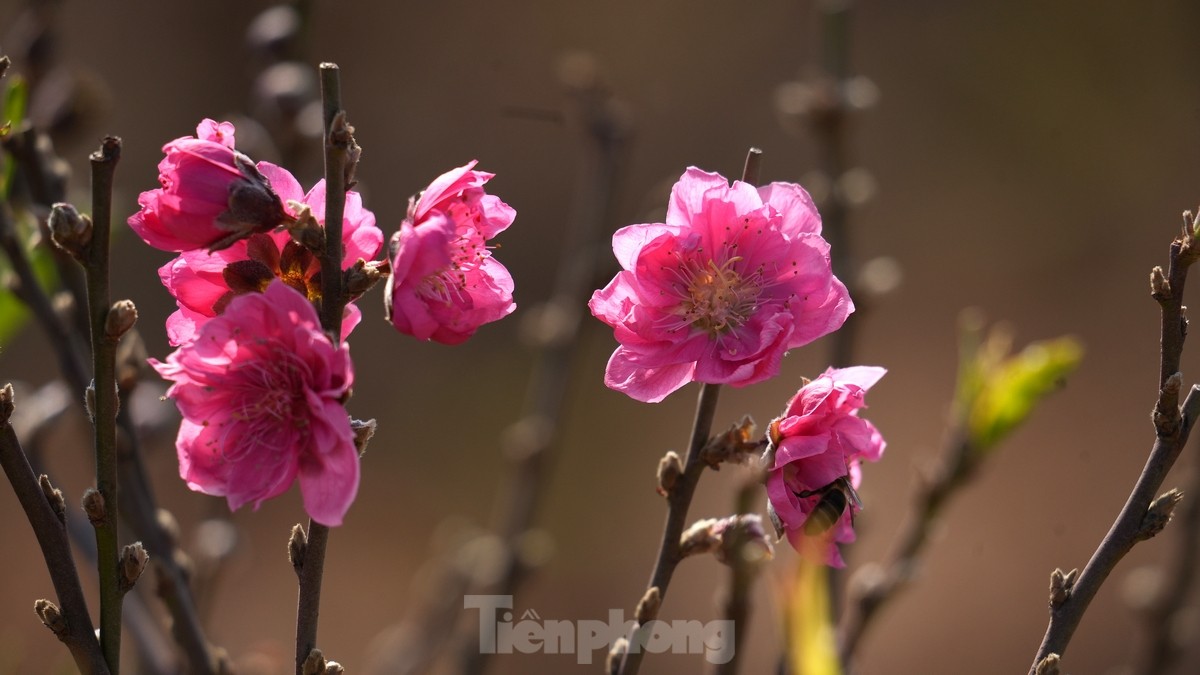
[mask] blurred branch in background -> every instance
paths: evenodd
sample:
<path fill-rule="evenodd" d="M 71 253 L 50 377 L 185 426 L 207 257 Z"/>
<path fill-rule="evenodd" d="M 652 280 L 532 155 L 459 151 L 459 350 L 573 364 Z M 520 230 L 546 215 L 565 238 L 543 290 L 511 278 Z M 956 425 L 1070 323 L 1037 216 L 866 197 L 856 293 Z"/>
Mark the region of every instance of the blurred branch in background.
<path fill-rule="evenodd" d="M 413 584 L 418 600 L 403 622 L 378 636 L 368 673 L 424 673 L 441 658 L 453 659 L 456 672 L 485 673 L 489 656 L 480 649 L 477 623 L 459 621 L 467 593 L 512 595 L 549 555 L 552 544 L 537 524 L 539 510 L 548 491 L 577 357 L 582 310 L 594 279 L 599 246 L 606 232 L 615 189 L 620 177 L 633 129 L 631 111 L 612 93 L 592 55 L 575 53 L 560 59 L 558 76 L 567 98 L 567 114 L 521 108 L 507 111 L 516 116 L 543 121 L 566 122 L 577 131 L 582 147 L 582 156 L 563 245 L 564 253 L 548 300 L 524 313 L 521 326 L 522 338 L 535 351 L 533 371 L 528 387 L 524 411 L 519 420 L 505 431 L 501 444 L 513 467 L 506 484 L 499 491 L 498 519 L 491 532 L 442 523 L 434 556 L 423 565 Z"/>
<path fill-rule="evenodd" d="M 1195 213 L 1183 212 L 1182 232 L 1171 242 L 1167 271 L 1157 266 L 1151 270 L 1151 294 L 1161 309 L 1159 387 L 1153 414 L 1156 438 L 1144 467 L 1118 516 L 1081 573 L 1055 570 L 1051 577 L 1050 622 L 1029 671 L 1030 675 L 1048 675 L 1057 672 L 1059 662 L 1093 598 L 1110 573 L 1135 544 L 1157 535 L 1170 520 L 1173 510 L 1183 496 L 1177 489 L 1155 497 L 1182 450 L 1200 411 L 1200 384 L 1190 387 L 1184 401 L 1180 403 L 1183 379 L 1180 369 L 1182 353 L 1188 325 L 1183 295 L 1189 267 L 1200 258 L 1200 246 Z"/>
<path fill-rule="evenodd" d="M 1069 337 L 1031 344 L 1015 355 L 1010 353 L 1012 337 L 1002 328 L 994 328 L 985 335 L 981 316 L 967 310 L 961 321 L 959 371 L 951 425 L 938 467 L 919 482 L 914 508 L 887 563 L 862 565 L 851 580 L 848 607 L 840 631 L 840 655 L 843 665 L 848 667 L 865 632 L 880 609 L 918 575 L 921 559 L 933 528 L 950 497 L 967 485 L 1000 441 L 1026 420 L 1040 400 L 1063 384 L 1064 379 L 1078 366 L 1083 354 L 1081 344 Z"/>

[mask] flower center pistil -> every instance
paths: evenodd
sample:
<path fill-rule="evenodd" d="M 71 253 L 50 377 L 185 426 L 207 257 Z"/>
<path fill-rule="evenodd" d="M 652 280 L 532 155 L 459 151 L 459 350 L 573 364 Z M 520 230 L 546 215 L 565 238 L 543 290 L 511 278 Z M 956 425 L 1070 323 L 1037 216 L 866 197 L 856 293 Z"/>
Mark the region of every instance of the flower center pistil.
<path fill-rule="evenodd" d="M 714 260 L 708 260 L 706 266 L 692 265 L 688 275 L 689 279 L 682 306 L 684 318 L 695 327 L 715 335 L 727 332 L 744 324 L 756 308 L 761 286 L 756 282 L 757 274 L 748 278 L 739 274 L 736 264 L 743 258 L 735 256 L 718 265 Z"/>

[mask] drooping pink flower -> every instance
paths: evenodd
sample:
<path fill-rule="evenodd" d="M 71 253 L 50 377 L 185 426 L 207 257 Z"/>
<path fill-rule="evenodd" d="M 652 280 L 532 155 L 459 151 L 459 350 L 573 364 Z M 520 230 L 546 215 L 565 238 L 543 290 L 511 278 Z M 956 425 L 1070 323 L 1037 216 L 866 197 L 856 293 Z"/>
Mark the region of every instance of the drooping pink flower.
<path fill-rule="evenodd" d="M 197 137 L 180 137 L 162 147 L 166 157 L 158 164 L 160 188 L 144 192 L 139 197 L 140 211 L 128 219 L 129 226 L 150 246 L 167 251 L 188 251 L 200 249 L 221 249 L 253 233 L 270 231 L 288 219 L 279 196 L 249 158 L 234 149 L 235 131 L 232 124 L 205 119 L 197 126 Z"/>
<path fill-rule="evenodd" d="M 498 320 L 514 311 L 513 281 L 507 269 L 493 258 L 485 242 L 509 227 L 515 217 L 515 211 L 497 197 L 486 193 L 482 187 L 494 174 L 472 170 L 477 161 L 472 162 L 439 176 L 410 206 L 408 216 L 390 242 L 392 265 L 391 280 L 385 292 L 385 306 L 389 319 L 400 332 L 422 339 L 453 345 L 465 341 L 483 324 Z"/>
<path fill-rule="evenodd" d="M 255 234 L 222 250 L 211 252 L 199 250 L 185 252 L 159 269 L 160 280 L 176 299 L 179 309 L 168 318 L 166 324 L 169 340 L 174 347 L 191 340 L 204 322 L 220 313 L 235 295 L 248 292 L 262 292 L 273 279 L 279 278 L 312 301 L 319 300 L 321 293 L 320 261 L 309 251 L 292 240 L 287 231 Z M 347 269 L 360 259 L 373 260 L 382 247 L 383 233 L 375 224 L 375 215 L 363 207 L 361 196 L 355 192 L 347 192 L 345 204 L 342 237 L 344 250 L 343 269 Z M 261 161 L 257 166 L 283 201 L 289 216 L 296 216 L 299 205 L 307 205 L 319 224 L 324 225 L 325 183 L 322 179 L 306 195 L 296 179 L 286 169 Z M 361 320 L 361 312 L 354 304 L 347 304 L 341 334 L 346 336 Z"/>
<path fill-rule="evenodd" d="M 828 369 L 821 376 L 804 386 L 789 402 L 783 415 L 772 422 L 769 434 L 773 445 L 767 455 L 769 512 L 779 534 L 785 534 L 796 549 L 801 550 L 804 537 L 819 537 L 828 542 L 827 563 L 836 567 L 844 565 L 836 543 L 854 542 L 853 515 L 860 507 L 853 491 L 861 484 L 861 463 L 878 461 L 886 445 L 875 426 L 857 415 L 864 406 L 865 392 L 887 372 L 884 368 L 861 366 L 841 369 Z M 829 497 L 831 505 L 844 504 L 842 511 L 827 511 L 815 517 L 831 516 L 836 519 L 825 532 L 819 521 L 810 521 L 820 502 L 832 491 L 842 491 Z"/>
<path fill-rule="evenodd" d="M 322 330 L 314 307 L 303 295 L 277 280 L 264 291 L 235 297 L 225 312 L 205 323 L 194 340 L 178 349 L 161 362 L 151 359 L 151 365 L 166 379 L 173 382 L 166 395 L 174 400 L 184 418 L 176 442 L 181 476 L 192 490 L 225 497 L 232 510 L 250 503 L 256 508 L 265 500 L 283 493 L 298 478 L 306 511 L 315 521 L 330 526 L 340 525 L 355 496 L 359 480 L 359 461 L 350 422 L 343 404 L 353 383 L 353 369 L 346 345 L 334 346 Z"/>
<path fill-rule="evenodd" d="M 828 243 L 820 236 L 821 220 L 808 194 L 799 185 L 778 182 L 758 188 L 692 167 L 687 170 L 672 190 L 665 222 L 627 226 L 614 233 L 613 248 L 622 269 L 606 287 L 594 293 L 588 305 L 594 315 L 612 327 L 619 345 L 607 364 L 605 384 L 643 402 L 657 402 L 691 381 L 742 386 L 765 380 L 779 373 L 783 354 L 838 329 L 854 308 L 845 287 L 831 272 Z"/>

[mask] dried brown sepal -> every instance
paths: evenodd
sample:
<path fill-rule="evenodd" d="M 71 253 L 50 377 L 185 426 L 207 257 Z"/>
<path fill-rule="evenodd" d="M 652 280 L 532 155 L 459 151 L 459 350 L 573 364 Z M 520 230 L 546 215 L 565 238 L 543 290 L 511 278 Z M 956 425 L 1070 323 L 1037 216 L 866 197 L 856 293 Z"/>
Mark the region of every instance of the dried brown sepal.
<path fill-rule="evenodd" d="M 325 675 L 327 663 L 325 658 L 320 650 L 315 648 L 310 651 L 303 664 L 301 671 L 302 675 Z"/>
<path fill-rule="evenodd" d="M 1053 653 L 1049 654 L 1038 663 L 1035 670 L 1035 675 L 1059 675 L 1060 671 L 1060 655 Z"/>
<path fill-rule="evenodd" d="M 660 589 L 656 586 L 648 589 L 638 603 L 635 610 L 635 619 L 639 625 L 644 625 L 656 618 L 661 607 L 662 598 Z"/>
<path fill-rule="evenodd" d="M 92 238 L 93 225 L 91 219 L 87 215 L 81 214 L 72 204 L 60 202 L 53 204 L 47 222 L 53 244 L 69 254 L 79 262 L 84 263 L 87 258 L 87 250 Z"/>
<path fill-rule="evenodd" d="M 355 176 L 357 167 L 361 157 L 361 148 L 357 143 L 353 135 L 354 127 L 349 124 L 344 110 L 339 110 L 332 120 L 328 142 L 333 146 L 342 148 L 347 154 L 344 171 L 344 184 L 347 191 L 353 189 L 357 183 Z"/>
<path fill-rule="evenodd" d="M 324 228 L 320 224 L 308 205 L 294 200 L 288 204 L 296 215 L 294 220 L 285 224 L 292 240 L 317 256 L 324 255 L 326 242 Z"/>
<path fill-rule="evenodd" d="M 605 672 L 609 675 L 618 675 L 622 662 L 628 650 L 629 644 L 628 639 L 624 637 L 619 637 L 613 644 L 606 658 L 605 667 Z"/>
<path fill-rule="evenodd" d="M 116 342 L 132 328 L 137 321 L 138 315 L 136 307 L 131 300 L 125 299 L 114 303 L 108 313 L 105 324 L 105 335 L 111 342 Z"/>
<path fill-rule="evenodd" d="M 46 474 L 41 474 L 39 477 L 39 485 L 43 493 L 59 521 L 61 523 L 65 525 L 66 511 L 65 500 L 61 489 L 54 488 Z"/>
<path fill-rule="evenodd" d="M 296 524 L 292 528 L 288 544 L 288 558 L 297 575 L 299 575 L 303 566 L 303 562 L 307 547 L 307 535 L 301 524 Z"/>
<path fill-rule="evenodd" d="M 721 463 L 744 463 L 752 456 L 759 454 L 763 449 L 766 443 L 765 439 L 753 439 L 756 430 L 756 426 L 752 418 L 748 415 L 724 432 L 715 436 L 706 444 L 701 453 L 701 459 L 712 469 L 719 470 Z"/>
<path fill-rule="evenodd" d="M 122 592 L 127 592 L 132 589 L 142 574 L 149 560 L 149 556 L 141 542 L 135 542 L 124 547 L 120 557 L 120 567 L 121 577 L 119 581 L 119 586 Z"/>
<path fill-rule="evenodd" d="M 85 492 L 82 499 L 82 507 L 89 520 L 93 526 L 98 526 L 104 523 L 106 516 L 106 509 L 104 497 L 96 488 L 90 487 Z"/>
<path fill-rule="evenodd" d="M 66 620 L 61 611 L 54 603 L 46 599 L 38 599 L 35 603 L 35 612 L 44 625 L 50 629 L 60 640 L 64 640 L 66 636 L 67 625 Z"/>
<path fill-rule="evenodd" d="M 659 462 L 657 473 L 657 485 L 656 490 L 662 497 L 667 497 L 674 487 L 684 470 L 682 462 L 678 454 L 673 451 L 668 451 Z"/>
<path fill-rule="evenodd" d="M 1162 531 L 1172 518 L 1174 509 L 1183 498 L 1183 492 L 1176 488 L 1161 495 L 1152 502 L 1144 516 L 1138 532 L 1135 536 L 1136 541 L 1141 541 L 1152 538 Z"/>
<path fill-rule="evenodd" d="M 352 418 L 350 422 L 352 431 L 354 434 L 354 443 L 360 457 L 364 455 L 369 442 L 375 433 L 377 428 L 377 421 L 373 418 L 365 421 Z"/>
<path fill-rule="evenodd" d="M 390 274 L 390 263 L 386 261 L 375 261 L 369 262 L 359 258 L 352 266 L 343 272 L 343 288 L 348 300 L 351 301 L 361 296 Z"/>

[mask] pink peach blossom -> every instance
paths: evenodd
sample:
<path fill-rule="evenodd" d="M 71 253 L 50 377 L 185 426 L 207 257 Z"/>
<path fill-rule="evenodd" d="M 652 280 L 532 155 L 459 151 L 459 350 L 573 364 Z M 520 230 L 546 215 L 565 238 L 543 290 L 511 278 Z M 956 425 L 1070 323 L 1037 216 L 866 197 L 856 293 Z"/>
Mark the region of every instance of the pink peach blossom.
<path fill-rule="evenodd" d="M 232 123 L 204 119 L 197 128 L 197 136 L 177 138 L 163 147 L 165 158 L 158 164 L 160 188 L 144 192 L 139 197 L 140 211 L 128 219 L 129 226 L 149 245 L 166 251 L 185 251 L 223 248 L 244 237 L 276 228 L 288 219 L 279 196 L 249 158 L 234 149 L 235 131 Z"/>
<path fill-rule="evenodd" d="M 665 222 L 625 226 L 613 235 L 613 250 L 622 269 L 606 287 L 593 293 L 589 306 L 594 315 L 612 327 L 619 345 L 607 364 L 605 384 L 643 402 L 657 402 L 691 381 L 742 386 L 766 380 L 779 372 L 783 354 L 838 329 L 854 308 L 845 287 L 831 272 L 828 243 L 820 236 L 820 218 L 808 194 L 798 185 L 778 182 L 759 188 L 690 167 L 672 189 Z"/>
<path fill-rule="evenodd" d="M 385 307 L 394 326 L 402 333 L 451 345 L 465 341 L 483 324 L 498 320 L 514 311 L 512 278 L 507 269 L 493 258 L 485 242 L 508 228 L 515 217 L 515 211 L 497 197 L 486 193 L 482 187 L 494 174 L 473 170 L 474 161 L 440 176 L 410 206 L 408 216 L 391 240 L 392 276 L 385 293 Z"/>
<path fill-rule="evenodd" d="M 346 345 L 334 346 L 322 330 L 315 310 L 308 299 L 281 281 L 273 281 L 263 293 L 251 293 L 234 298 L 224 313 L 205 322 L 193 340 L 168 356 L 165 362 L 150 361 L 162 377 L 173 382 L 166 395 L 174 400 L 184 418 L 176 442 L 181 476 L 193 490 L 226 498 L 232 511 L 248 503 L 257 508 L 263 501 L 283 493 L 298 478 L 305 508 L 314 521 L 331 526 L 340 525 L 356 494 L 359 480 L 359 460 L 350 423 L 343 405 L 353 383 L 353 369 Z"/>
<path fill-rule="evenodd" d="M 829 369 L 799 390 L 789 403 L 783 415 L 771 423 L 769 435 L 773 445 L 767 455 L 769 512 L 778 532 L 786 535 L 796 549 L 800 551 L 806 523 L 826 491 L 839 489 L 835 484 L 842 479 L 856 490 L 861 482 L 861 463 L 878 461 L 886 445 L 878 430 L 868 421 L 858 417 L 858 411 L 864 407 L 865 392 L 887 372 L 883 368 L 860 366 L 842 369 Z M 851 497 L 833 527 L 820 535 L 829 541 L 827 563 L 836 567 L 844 565 L 836 543 L 854 542 L 853 514 L 860 508 Z"/>
<path fill-rule="evenodd" d="M 159 269 L 160 280 L 176 299 L 179 309 L 168 318 L 166 324 L 169 340 L 173 346 L 181 345 L 193 337 L 204 322 L 217 315 L 232 298 L 241 293 L 263 290 L 276 277 L 314 301 L 321 297 L 320 261 L 306 249 L 294 242 L 286 231 L 281 231 L 255 234 L 224 249 L 210 253 L 199 250 L 185 252 Z M 346 194 L 342 236 L 344 249 L 343 269 L 350 268 L 358 259 L 373 260 L 382 247 L 383 233 L 376 227 L 374 214 L 363 207 L 361 196 L 354 191 Z M 290 216 L 295 216 L 299 205 L 307 205 L 320 225 L 324 225 L 325 184 L 322 179 L 306 194 L 293 176 L 283 168 L 261 161 L 257 167 L 283 200 Z M 354 304 L 347 304 L 341 334 L 346 336 L 361 319 L 361 312 Z"/>

